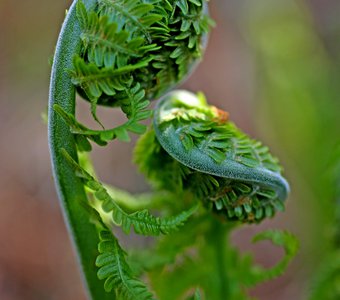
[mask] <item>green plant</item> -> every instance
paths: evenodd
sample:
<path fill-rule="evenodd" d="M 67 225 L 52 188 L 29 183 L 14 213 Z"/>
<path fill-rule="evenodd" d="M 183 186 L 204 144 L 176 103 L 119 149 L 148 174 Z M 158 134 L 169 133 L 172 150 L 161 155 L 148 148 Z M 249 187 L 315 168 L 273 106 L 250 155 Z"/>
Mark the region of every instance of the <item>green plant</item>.
<path fill-rule="evenodd" d="M 253 264 L 251 255 L 240 255 L 227 241 L 228 233 L 241 223 L 257 223 L 284 209 L 284 202 L 289 189 L 277 160 L 269 152 L 268 148 L 247 136 L 228 120 L 228 113 L 207 104 L 203 94 L 195 95 L 185 91 L 172 91 L 160 101 L 154 112 L 148 109 L 149 99 L 159 98 L 185 78 L 201 57 L 209 27 L 214 24 L 207 14 L 206 0 L 88 0 L 74 2 L 67 14 L 58 42 L 52 70 L 49 112 L 49 141 L 55 180 L 66 220 L 77 251 L 87 286 L 92 299 L 178 299 L 187 298 L 202 299 L 247 299 L 245 288 L 282 274 L 297 249 L 297 241 L 290 233 L 278 231 L 267 231 L 255 236 L 254 242 L 267 239 L 284 248 L 286 254 L 277 265 L 268 270 Z M 155 191 L 147 195 L 133 195 L 102 183 L 97 178 L 87 152 L 91 151 L 91 141 L 103 147 L 111 140 L 129 141 L 130 132 L 142 135 L 136 146 L 135 161 L 139 168 L 150 179 Z M 97 105 L 120 107 L 127 117 L 126 123 L 111 129 L 92 130 L 75 119 L 75 95 L 76 89 L 82 97 L 90 102 L 93 117 L 100 124 L 96 111 Z M 132 229 L 139 235 L 158 236 L 148 250 L 124 252 L 111 229 L 119 226 L 128 235 Z M 153 124 L 147 128 L 141 121 L 153 118 Z M 149 280 L 147 285 L 140 278 L 144 276 Z"/>

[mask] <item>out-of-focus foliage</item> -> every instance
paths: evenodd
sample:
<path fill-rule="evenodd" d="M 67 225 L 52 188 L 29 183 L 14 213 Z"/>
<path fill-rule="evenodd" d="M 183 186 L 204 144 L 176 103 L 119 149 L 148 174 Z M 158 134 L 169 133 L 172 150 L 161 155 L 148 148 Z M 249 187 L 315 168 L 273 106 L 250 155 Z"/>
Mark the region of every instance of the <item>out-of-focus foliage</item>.
<path fill-rule="evenodd" d="M 329 290 L 322 284 L 313 287 L 313 283 L 307 282 L 308 295 L 312 289 L 316 296 L 311 299 L 340 299 L 340 266 L 338 257 L 340 249 L 336 248 L 335 237 L 339 219 L 336 198 L 339 198 L 339 190 L 337 181 L 339 177 L 339 153 L 338 149 L 340 126 L 339 107 L 340 78 L 330 55 L 325 48 L 324 42 L 317 33 L 311 13 L 302 1 L 277 1 L 268 3 L 268 1 L 247 1 L 246 12 L 245 35 L 254 51 L 256 66 L 257 89 L 260 100 L 257 104 L 257 121 L 278 149 L 286 149 L 281 153 L 285 158 L 285 164 L 292 183 L 292 199 L 297 203 L 298 211 L 294 218 L 302 230 L 302 258 L 306 265 L 304 269 L 305 275 L 312 273 L 316 279 L 312 282 L 326 282 Z"/>

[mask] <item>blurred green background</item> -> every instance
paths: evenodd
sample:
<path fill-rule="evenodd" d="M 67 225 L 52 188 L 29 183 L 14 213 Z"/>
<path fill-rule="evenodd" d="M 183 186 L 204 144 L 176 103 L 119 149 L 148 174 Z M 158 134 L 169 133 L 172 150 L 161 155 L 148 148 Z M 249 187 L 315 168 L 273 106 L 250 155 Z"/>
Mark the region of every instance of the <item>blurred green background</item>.
<path fill-rule="evenodd" d="M 252 296 L 265 300 L 308 299 L 318 282 L 315 278 L 320 267 L 339 250 L 339 224 L 336 215 L 339 211 L 340 169 L 339 135 L 340 131 L 340 0 L 256 0 L 210 0 L 211 14 L 218 24 L 212 33 L 204 61 L 184 86 L 192 91 L 204 90 L 210 102 L 230 112 L 231 119 L 248 134 L 263 141 L 282 162 L 292 190 L 287 205 L 287 211 L 260 225 L 247 226 L 233 233 L 233 243 L 243 251 L 254 251 L 257 262 L 270 267 L 280 258 L 281 251 L 266 243 L 254 246 L 249 242 L 253 234 L 266 228 L 284 228 L 297 235 L 301 245 L 299 255 L 283 277 L 261 285 L 250 292 Z M 0 145 L 0 298 L 6 300 L 28 299 L 86 299 L 70 242 L 62 218 L 51 175 L 46 128 L 40 116 L 47 106 L 50 67 L 49 63 L 65 11 L 71 1 L 37 1 L 0 0 L 0 131 L 2 139 Z M 115 142 L 105 149 L 95 148 L 94 159 L 102 179 L 133 192 L 147 190 L 147 185 L 131 163 L 132 145 Z M 101 117 L 110 123 L 121 119 L 121 113 L 100 110 Z M 89 123 L 88 104 L 79 103 L 79 116 Z M 323 299 L 340 299 L 340 279 L 330 289 L 339 297 Z"/>

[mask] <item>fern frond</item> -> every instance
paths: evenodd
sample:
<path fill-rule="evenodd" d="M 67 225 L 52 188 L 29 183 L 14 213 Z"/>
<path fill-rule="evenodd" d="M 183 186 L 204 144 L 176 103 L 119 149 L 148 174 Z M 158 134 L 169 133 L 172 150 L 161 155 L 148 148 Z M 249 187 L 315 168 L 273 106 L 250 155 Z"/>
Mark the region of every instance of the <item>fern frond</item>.
<path fill-rule="evenodd" d="M 149 300 L 153 299 L 153 295 L 148 290 L 144 283 L 134 277 L 130 268 L 125 259 L 126 254 L 119 244 L 117 240 L 109 230 L 102 230 L 100 233 L 100 242 L 98 246 L 98 249 L 100 253 L 96 260 L 96 265 L 99 269 L 97 274 L 99 279 L 103 280 L 105 279 L 104 287 L 105 291 L 109 292 L 115 290 L 118 299 L 131 300 Z"/>
<path fill-rule="evenodd" d="M 82 35 L 84 47 L 83 51 L 85 55 L 90 63 L 95 63 L 98 68 L 112 66 L 114 62 L 119 62 L 118 67 L 122 67 L 131 62 L 131 58 L 136 62 L 148 52 L 165 57 L 170 56 L 166 53 L 170 51 L 171 59 L 177 66 L 175 79 L 167 82 L 168 87 L 183 78 L 185 74 L 199 50 L 192 51 L 187 46 L 188 40 L 182 37 L 176 40 L 174 37 L 181 34 L 180 28 L 177 21 L 167 24 L 169 19 L 169 7 L 176 9 L 168 2 L 164 3 L 156 1 L 118 0 L 120 1 L 104 0 L 99 0 L 99 16 L 94 12 L 87 14 L 84 6 L 79 4 L 79 8 L 77 13 L 84 28 Z M 198 6 L 192 3 L 188 6 L 187 1 L 184 1 L 189 8 L 189 16 L 194 15 L 200 18 L 205 15 L 202 10 L 202 5 Z M 196 33 L 196 42 L 200 43 L 202 34 L 207 32 L 209 26 Z M 148 71 L 155 76 L 158 72 L 165 73 L 170 64 L 168 64 L 161 70 L 152 70 Z M 151 86 L 150 82 L 148 83 L 150 89 L 154 88 L 154 82 Z M 175 16 L 181 20 L 187 16 Z M 196 8 L 195 12 L 191 10 L 191 6 Z M 158 84 L 160 90 L 164 91 L 161 85 Z M 155 40 L 153 45 L 150 39 Z M 181 6 L 180 2 L 176 3 Z M 138 80 L 138 76 L 134 79 Z"/>
<path fill-rule="evenodd" d="M 74 70 L 71 71 L 72 81 L 75 85 L 81 87 L 82 91 L 91 102 L 92 115 L 99 122 L 96 116 L 96 108 L 99 98 L 101 103 L 112 103 L 112 99 L 126 113 L 129 120 L 121 126 L 111 129 L 98 131 L 90 129 L 70 117 L 67 122 L 72 125 L 73 133 L 84 136 L 83 141 L 86 137 L 101 145 L 106 145 L 107 141 L 116 138 L 125 141 L 129 140 L 128 131 L 139 133 L 145 132 L 145 126 L 137 122 L 149 118 L 151 114 L 143 108 L 149 101 L 140 98 L 137 105 L 134 100 L 135 92 L 131 85 L 133 80 L 144 89 L 139 93 L 158 95 L 167 89 L 170 82 L 177 82 L 188 71 L 184 68 L 192 58 L 186 59 L 186 55 L 179 55 L 183 52 L 190 54 L 183 45 L 178 47 L 184 51 L 171 51 L 165 50 L 166 56 L 158 54 L 144 57 L 146 52 L 152 53 L 161 48 L 159 44 L 146 45 L 140 36 L 132 37 L 127 33 L 127 29 L 119 25 L 116 20 L 112 20 L 112 14 L 119 18 L 133 12 L 132 17 L 135 18 L 143 16 L 150 17 L 150 10 L 157 10 L 164 15 L 166 11 L 157 0 L 142 4 L 137 1 L 113 1 L 104 0 L 99 3 L 100 17 L 94 12 L 87 14 L 84 5 L 79 4 L 77 14 L 85 28 L 82 35 L 85 53 L 87 57 L 87 61 L 77 55 L 74 59 Z M 167 32 L 169 31 L 166 25 L 157 22 L 157 29 L 162 28 Z M 156 77 L 152 78 L 153 69 L 149 72 L 147 66 L 155 68 Z M 186 61 L 182 66 L 175 67 L 179 59 Z M 155 79 L 158 83 L 157 89 L 152 83 Z M 111 11 L 110 16 L 103 12 L 107 10 Z M 161 57 L 166 58 L 160 63 Z M 82 147 L 86 150 L 91 147 Z M 64 118 L 68 117 L 63 113 Z M 132 73 L 137 74 L 132 77 Z"/>
<path fill-rule="evenodd" d="M 139 83 L 132 87 L 127 88 L 117 94 L 117 101 L 120 101 L 123 112 L 127 115 L 128 121 L 121 125 L 111 129 L 95 130 L 90 129 L 76 120 L 74 116 L 65 112 L 61 107 L 55 106 L 54 108 L 70 127 L 72 132 L 76 135 L 80 135 L 82 140 L 88 138 L 101 146 L 107 144 L 107 142 L 116 138 L 122 141 L 129 141 L 130 139 L 128 132 L 132 132 L 137 134 L 141 134 L 145 132 L 146 126 L 140 122 L 151 117 L 152 111 L 148 110 L 149 101 L 144 98 L 145 92 L 141 87 Z M 90 147 L 80 147 L 83 149 L 90 149 Z"/>
<path fill-rule="evenodd" d="M 203 2 L 196 0 L 191 1 L 183 0 L 174 2 L 153 0 L 99 0 L 97 10 L 88 12 L 83 2 L 79 0 L 77 4 L 77 16 L 82 29 L 81 37 L 83 46 L 80 56 L 75 55 L 71 75 L 72 80 L 81 96 L 91 102 L 91 111 L 95 120 L 102 126 L 96 115 L 96 108 L 98 104 L 113 106 L 121 106 L 121 92 L 131 88 L 132 82 L 139 83 L 144 90 L 146 99 L 157 98 L 170 88 L 183 79 L 192 67 L 195 59 L 199 57 L 201 52 L 198 45 L 202 43 L 202 37 L 209 29 L 208 25 L 199 30 L 194 31 L 195 25 L 185 28 L 179 23 L 187 18 L 193 21 L 193 18 L 204 19 Z M 90 132 L 85 133 L 94 141 L 103 144 L 117 136 L 110 130 L 103 133 L 103 140 L 98 133 Z M 118 135 L 124 140 L 129 140 L 126 127 L 117 129 Z M 134 124 L 130 126 L 132 130 L 141 131 L 140 126 Z M 188 16 L 178 13 L 176 7 L 187 12 Z"/>
<path fill-rule="evenodd" d="M 129 233 L 132 226 L 137 234 L 148 235 L 153 235 L 168 234 L 177 231 L 179 227 L 183 226 L 185 222 L 197 209 L 198 205 L 193 206 L 192 208 L 175 216 L 162 218 L 151 215 L 148 210 L 137 211 L 130 214 L 126 213 L 114 200 L 109 194 L 103 185 L 88 173 L 75 162 L 63 148 L 62 150 L 63 154 L 75 171 L 78 176 L 84 180 L 84 184 L 88 187 L 93 194 L 95 198 L 101 202 L 102 208 L 106 213 L 110 213 L 113 221 L 116 225 L 121 226 L 125 233 Z"/>
<path fill-rule="evenodd" d="M 72 83 L 81 87 L 91 102 L 91 112 L 95 120 L 100 123 L 96 116 L 96 110 L 98 99 L 104 94 L 111 96 L 115 95 L 118 91 L 123 91 L 130 88 L 133 79 L 130 74 L 131 72 L 141 68 L 145 68 L 152 59 L 152 57 L 142 60 L 137 63 L 132 65 L 128 65 L 115 69 L 111 67 L 107 67 L 99 69 L 94 63 L 85 63 L 83 59 L 78 56 L 74 56 L 74 70 L 71 71 Z"/>
<path fill-rule="evenodd" d="M 268 147 L 262 145 L 259 141 L 253 140 L 239 130 L 233 123 L 229 122 L 222 125 L 214 121 L 215 117 L 208 119 L 206 113 L 200 111 L 187 108 L 183 114 L 180 110 L 172 109 L 171 114 L 176 117 L 166 116 L 164 120 L 168 121 L 177 119 L 176 130 L 183 145 L 188 152 L 194 147 L 196 147 L 211 157 L 215 161 L 219 163 L 223 162 L 227 156 L 246 166 L 253 167 L 263 167 L 275 172 L 282 171 L 277 159 L 270 154 Z"/>
<path fill-rule="evenodd" d="M 268 269 L 263 268 L 259 266 L 253 266 L 250 271 L 243 279 L 244 284 L 249 287 L 254 286 L 259 283 L 270 280 L 282 275 L 285 271 L 291 261 L 295 256 L 298 250 L 299 246 L 298 241 L 294 235 L 286 231 L 272 230 L 267 230 L 258 234 L 253 238 L 253 242 L 268 240 L 272 242 L 276 246 L 283 247 L 285 254 L 281 261 L 273 267 Z"/>
<path fill-rule="evenodd" d="M 227 120 L 227 114 L 208 105 L 203 98 L 183 91 L 175 91 L 162 100 L 156 110 L 154 118 L 154 127 L 141 138 L 137 145 L 135 153 L 135 160 L 141 169 L 156 186 L 165 189 L 172 189 L 189 191 L 209 208 L 231 220 L 240 220 L 244 222 L 259 222 L 265 218 L 270 218 L 274 216 L 275 212 L 284 210 L 284 202 L 288 189 L 287 182 L 280 176 L 281 168 L 277 160 L 269 153 L 269 149 L 257 141 L 251 139 L 243 133 L 232 123 Z"/>
<path fill-rule="evenodd" d="M 229 220 L 241 220 L 245 222 L 258 222 L 265 218 L 269 218 L 273 217 L 276 211 L 284 211 L 284 205 L 280 199 L 277 192 L 270 188 L 266 188 L 258 184 L 229 180 L 221 177 L 200 172 L 186 166 L 169 156 L 160 145 L 156 138 L 154 130 L 150 129 L 140 138 L 136 146 L 134 154 L 134 160 L 140 169 L 157 188 L 180 192 L 183 190 L 189 190 L 199 199 L 214 210 L 216 213 L 225 215 Z M 199 137 L 206 131 L 199 131 L 192 133 Z M 215 157 L 209 152 L 205 153 L 212 158 Z M 208 125 L 207 127 L 199 127 L 210 130 Z M 184 139 L 180 141 L 185 145 Z M 220 143 L 215 145 L 219 147 Z"/>

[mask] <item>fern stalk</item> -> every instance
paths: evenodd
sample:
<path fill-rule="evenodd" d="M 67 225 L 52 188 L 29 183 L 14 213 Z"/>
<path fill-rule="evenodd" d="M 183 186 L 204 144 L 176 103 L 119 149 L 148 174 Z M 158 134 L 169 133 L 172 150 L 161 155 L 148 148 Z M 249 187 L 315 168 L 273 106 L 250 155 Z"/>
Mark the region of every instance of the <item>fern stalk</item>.
<path fill-rule="evenodd" d="M 230 299 L 231 291 L 231 287 L 230 280 L 228 274 L 229 268 L 227 262 L 228 257 L 226 257 L 228 253 L 228 245 L 227 245 L 229 237 L 227 233 L 234 227 L 227 224 L 223 224 L 224 226 L 214 220 L 215 221 L 210 231 L 207 236 L 209 243 L 213 249 L 215 253 L 215 260 L 216 266 L 215 268 L 218 274 L 219 278 L 218 284 L 219 286 L 218 291 L 219 299 Z"/>
<path fill-rule="evenodd" d="M 75 89 L 67 70 L 71 69 L 73 65 L 73 54 L 80 51 L 81 40 L 74 37 L 80 34 L 80 26 L 76 16 L 76 0 L 70 8 L 63 24 L 56 48 L 52 69 L 49 98 L 48 127 L 49 147 L 52 160 L 52 167 L 58 194 L 65 221 L 79 260 L 85 284 L 92 299 L 96 300 L 115 299 L 115 294 L 105 292 L 102 284 L 97 276 L 97 270 L 93 262 L 97 259 L 97 247 L 99 240 L 95 225 L 88 221 L 89 217 L 85 203 L 87 198 L 82 182 L 76 175 L 70 166 L 65 160 L 60 151 L 61 148 L 65 148 L 68 153 L 77 161 L 76 145 L 74 138 L 67 125 L 62 119 L 53 109 L 53 105 L 58 104 L 67 112 L 74 115 L 75 111 Z M 96 4 L 96 0 L 84 0 L 85 5 L 89 8 L 93 8 Z"/>

